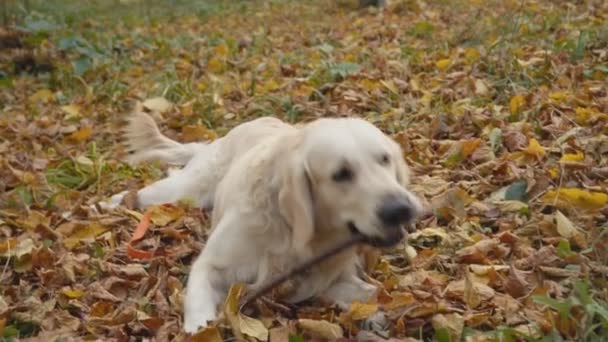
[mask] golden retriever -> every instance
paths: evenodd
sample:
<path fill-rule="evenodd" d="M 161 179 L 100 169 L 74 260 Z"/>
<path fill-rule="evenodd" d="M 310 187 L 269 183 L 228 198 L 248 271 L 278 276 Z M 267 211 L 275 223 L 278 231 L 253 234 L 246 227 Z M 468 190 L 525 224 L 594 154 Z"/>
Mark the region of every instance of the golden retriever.
<path fill-rule="evenodd" d="M 404 226 L 413 222 L 422 210 L 419 199 L 408 190 L 409 172 L 399 145 L 367 121 L 355 118 L 324 118 L 299 126 L 293 126 L 271 117 L 258 118 L 235 127 L 227 135 L 212 142 L 181 144 L 162 135 L 153 119 L 139 108 L 131 117 L 124 136 L 132 153 L 129 158 L 132 163 L 155 159 L 185 167 L 171 172 L 169 176 L 138 191 L 137 200 L 140 207 L 186 199 L 194 200 L 200 207 L 212 209 L 212 226 L 209 240 L 191 268 L 185 296 L 184 330 L 194 332 L 217 318 L 218 305 L 223 301 L 231 284 L 242 281 L 255 289 L 307 259 L 334 245 L 354 233 L 377 239 L 387 246 L 398 244 L 405 235 Z M 295 303 L 314 297 L 324 298 L 346 309 L 354 300 L 367 301 L 375 295 L 377 287 L 362 280 L 357 273 L 357 255 L 354 247 L 318 265 L 297 280 L 297 287 L 286 301 Z M 111 206 L 119 204 L 125 193 L 112 197 Z"/>

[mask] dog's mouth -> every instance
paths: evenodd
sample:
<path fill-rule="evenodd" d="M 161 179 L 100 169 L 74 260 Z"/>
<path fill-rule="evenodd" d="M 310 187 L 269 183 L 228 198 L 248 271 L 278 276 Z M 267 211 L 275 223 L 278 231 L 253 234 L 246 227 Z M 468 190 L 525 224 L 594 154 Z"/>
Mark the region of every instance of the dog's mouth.
<path fill-rule="evenodd" d="M 358 235 L 362 237 L 364 242 L 375 247 L 382 248 L 388 248 L 393 247 L 400 243 L 407 235 L 408 231 L 405 226 L 401 226 L 393 227 L 386 229 L 386 234 L 382 237 L 371 237 L 364 234 L 358 229 L 354 222 L 350 221 L 348 224 L 348 228 L 353 235 Z"/>

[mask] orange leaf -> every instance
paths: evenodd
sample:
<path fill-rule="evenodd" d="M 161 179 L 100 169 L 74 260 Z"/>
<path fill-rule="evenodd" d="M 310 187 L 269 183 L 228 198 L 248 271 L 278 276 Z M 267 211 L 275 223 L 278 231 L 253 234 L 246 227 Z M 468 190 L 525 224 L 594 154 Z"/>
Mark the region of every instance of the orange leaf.
<path fill-rule="evenodd" d="M 137 249 L 133 247 L 129 244 L 127 247 L 127 254 L 133 259 L 137 259 L 146 260 L 151 259 L 154 255 L 154 253 Z"/>
<path fill-rule="evenodd" d="M 78 143 L 86 141 L 91 135 L 93 131 L 91 127 L 82 127 L 82 128 L 74 132 L 67 137 L 69 141 L 74 143 Z"/>
<path fill-rule="evenodd" d="M 150 218 L 151 214 L 149 211 L 145 213 L 144 214 L 141 220 L 137 226 L 135 231 L 133 234 L 132 238 L 130 239 L 130 243 L 137 241 L 143 238 L 150 225 Z"/>

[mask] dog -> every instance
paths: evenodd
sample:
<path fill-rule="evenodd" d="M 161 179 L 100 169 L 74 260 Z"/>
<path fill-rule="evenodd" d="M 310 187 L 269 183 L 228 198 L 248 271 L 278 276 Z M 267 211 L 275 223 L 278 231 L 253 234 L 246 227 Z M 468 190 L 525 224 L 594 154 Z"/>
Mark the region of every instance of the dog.
<path fill-rule="evenodd" d="M 222 137 L 211 142 L 182 144 L 163 136 L 153 118 L 138 107 L 131 116 L 125 130 L 125 142 L 131 153 L 127 160 L 132 163 L 151 160 L 159 160 L 184 167 L 170 172 L 168 176 L 137 191 L 138 208 L 187 199 L 211 211 L 211 230 L 206 244 L 192 266 L 186 286 L 184 313 L 184 331 L 191 333 L 206 326 L 218 317 L 218 306 L 224 300 L 231 285 L 237 282 L 244 283 L 252 290 L 259 288 L 279 274 L 283 274 L 310 257 L 317 255 L 353 234 L 360 234 L 374 239 L 384 246 L 394 246 L 405 238 L 404 226 L 412 224 L 422 212 L 420 199 L 408 190 L 410 173 L 399 145 L 371 123 L 359 118 L 321 118 L 311 122 L 294 126 L 272 117 L 262 117 L 238 125 Z M 315 266 L 295 281 L 297 285 L 284 301 L 294 304 L 312 298 L 322 298 L 346 310 L 353 301 L 368 301 L 376 295 L 378 288 L 359 277 L 357 251 L 354 246 Z M 125 192 L 112 196 L 109 206 L 118 206 Z"/>

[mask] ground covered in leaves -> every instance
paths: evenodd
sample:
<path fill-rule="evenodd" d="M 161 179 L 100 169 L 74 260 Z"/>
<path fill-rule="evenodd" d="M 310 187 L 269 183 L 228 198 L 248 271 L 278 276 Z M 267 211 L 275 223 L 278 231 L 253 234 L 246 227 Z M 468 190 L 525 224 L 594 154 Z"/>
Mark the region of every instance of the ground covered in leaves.
<path fill-rule="evenodd" d="M 236 1 L 223 5 L 204 1 L 99 2 L 29 1 L 30 8 L 4 8 L 5 25 L 0 30 L 0 334 L 5 340 L 24 339 L 181 340 L 182 293 L 191 261 L 203 245 L 209 223 L 207 215 L 186 205 L 154 207 L 145 214 L 125 207 L 107 212 L 89 206 L 127 188 L 136 189 L 163 176 L 165 165 L 149 164 L 131 167 L 120 161 L 125 154 L 119 143 L 119 127 L 136 100 L 144 101 L 168 135 L 180 141 L 212 139 L 245 120 L 270 114 L 295 123 L 323 116 L 364 116 L 401 143 L 414 173 L 413 190 L 425 199 L 433 213 L 421 220 L 406 244 L 367 259 L 370 276 L 384 288 L 377 303 L 357 303 L 349 313 L 316 303 L 300 306 L 295 314 L 278 305 L 260 303 L 249 319 L 235 312 L 234 296 L 227 306 L 227 319 L 195 336 L 198 341 L 240 338 L 280 341 L 351 339 L 378 341 L 387 338 L 436 341 L 600 340 L 608 334 L 608 135 L 608 1 L 393 0 L 386 10 L 358 10 L 353 1 Z M 381 308 L 388 314 L 385 324 L 367 325 L 364 320 Z"/>

